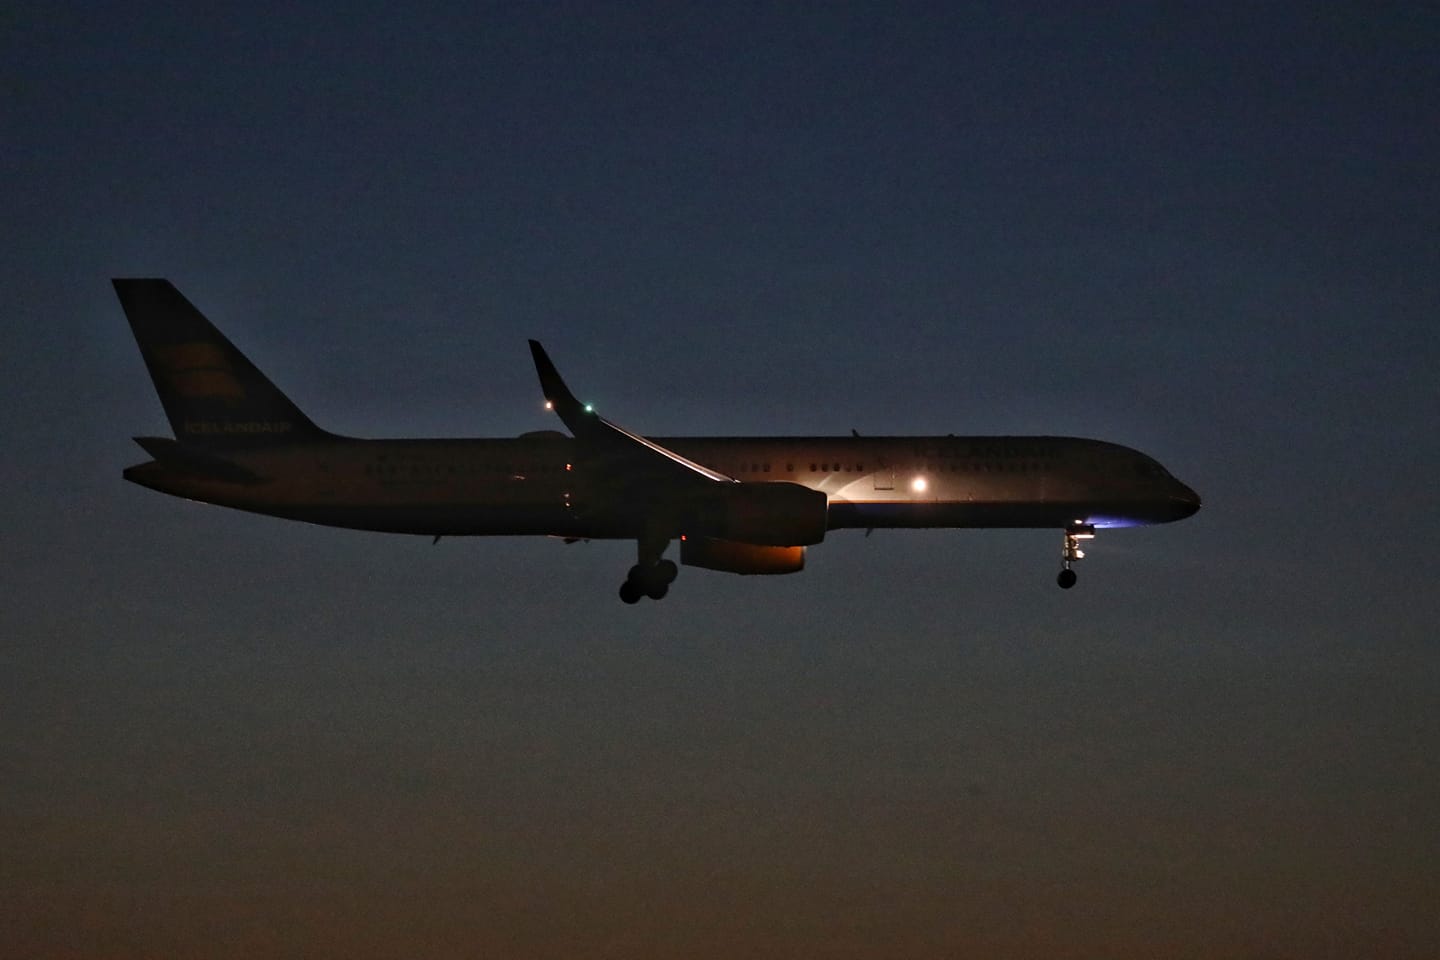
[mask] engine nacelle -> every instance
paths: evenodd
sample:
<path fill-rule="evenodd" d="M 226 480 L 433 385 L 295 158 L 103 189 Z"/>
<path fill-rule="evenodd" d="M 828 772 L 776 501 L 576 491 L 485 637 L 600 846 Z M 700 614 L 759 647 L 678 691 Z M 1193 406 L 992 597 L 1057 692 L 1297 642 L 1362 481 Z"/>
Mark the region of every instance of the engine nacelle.
<path fill-rule="evenodd" d="M 767 546 L 697 537 L 687 537 L 680 542 L 680 559 L 682 564 L 720 571 L 748 575 L 773 575 L 799 572 L 804 567 L 805 551 L 804 546 Z"/>
<path fill-rule="evenodd" d="M 686 505 L 682 532 L 688 535 L 755 545 L 788 547 L 815 544 L 823 540 L 828 524 L 828 499 L 825 494 L 792 482 L 714 483 Z"/>

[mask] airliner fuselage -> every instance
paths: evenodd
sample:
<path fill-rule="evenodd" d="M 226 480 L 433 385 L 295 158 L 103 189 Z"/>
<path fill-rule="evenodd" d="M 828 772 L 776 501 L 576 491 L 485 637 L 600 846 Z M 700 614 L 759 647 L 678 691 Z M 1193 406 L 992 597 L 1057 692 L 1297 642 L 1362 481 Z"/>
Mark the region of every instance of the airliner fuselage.
<path fill-rule="evenodd" d="M 1103 528 L 1167 522 L 1189 516 L 1198 504 L 1195 495 L 1148 456 L 1117 444 L 1067 437 L 940 436 L 928 437 L 657 438 L 655 442 L 744 482 L 789 481 L 826 494 L 829 529 L 959 527 L 1057 528 L 1079 523 Z M 548 431 L 510 439 L 362 440 L 336 437 L 327 441 L 281 445 L 232 454 L 228 460 L 263 481 L 217 477 L 156 461 L 127 469 L 125 478 L 165 493 L 276 516 L 341 527 L 432 536 L 511 535 L 635 539 L 645 529 L 647 503 L 617 509 L 612 478 L 586 467 L 574 438 Z"/>

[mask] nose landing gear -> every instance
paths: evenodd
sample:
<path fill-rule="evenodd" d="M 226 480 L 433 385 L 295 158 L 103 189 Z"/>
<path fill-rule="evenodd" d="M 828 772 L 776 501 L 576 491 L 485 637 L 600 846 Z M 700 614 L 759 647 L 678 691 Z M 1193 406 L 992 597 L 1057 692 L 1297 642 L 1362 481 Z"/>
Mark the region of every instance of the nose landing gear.
<path fill-rule="evenodd" d="M 1077 574 L 1072 568 L 1072 564 L 1082 559 L 1085 555 L 1080 546 L 1080 541 L 1093 539 L 1095 535 L 1093 524 L 1075 523 L 1066 528 L 1062 552 L 1062 568 L 1056 578 L 1059 588 L 1068 590 L 1073 587 L 1077 581 Z"/>

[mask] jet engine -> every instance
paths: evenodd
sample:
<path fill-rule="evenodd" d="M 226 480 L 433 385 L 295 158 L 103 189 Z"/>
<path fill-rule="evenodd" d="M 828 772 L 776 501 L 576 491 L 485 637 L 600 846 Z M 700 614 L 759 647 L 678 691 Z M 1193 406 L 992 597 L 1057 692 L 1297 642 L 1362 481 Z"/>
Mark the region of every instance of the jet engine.
<path fill-rule="evenodd" d="M 767 546 L 697 537 L 687 537 L 680 542 L 680 559 L 682 564 L 725 572 L 752 575 L 775 575 L 799 572 L 804 567 L 805 551 L 804 546 Z"/>
<path fill-rule="evenodd" d="M 824 493 L 790 482 L 715 484 L 687 505 L 683 526 L 684 534 L 755 545 L 785 547 L 815 544 L 823 540 L 828 524 L 828 498 Z"/>

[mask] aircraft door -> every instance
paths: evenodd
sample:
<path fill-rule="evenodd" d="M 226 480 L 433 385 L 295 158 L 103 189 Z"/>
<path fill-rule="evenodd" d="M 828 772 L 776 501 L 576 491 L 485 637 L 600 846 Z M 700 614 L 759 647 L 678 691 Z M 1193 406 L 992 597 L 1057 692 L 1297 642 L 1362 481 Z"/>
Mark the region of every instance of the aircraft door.
<path fill-rule="evenodd" d="M 879 462 L 879 468 L 872 474 L 875 491 L 892 491 L 894 487 L 894 468 L 882 458 Z"/>

